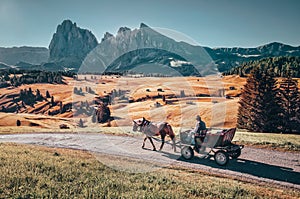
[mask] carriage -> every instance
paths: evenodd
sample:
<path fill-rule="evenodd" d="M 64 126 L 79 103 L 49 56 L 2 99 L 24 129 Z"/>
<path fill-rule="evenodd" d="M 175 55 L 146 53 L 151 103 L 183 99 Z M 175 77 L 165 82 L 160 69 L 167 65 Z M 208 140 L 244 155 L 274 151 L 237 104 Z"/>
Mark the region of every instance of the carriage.
<path fill-rule="evenodd" d="M 189 160 L 194 157 L 194 151 L 205 156 L 214 156 L 214 159 L 217 164 L 222 166 L 227 164 L 230 158 L 235 159 L 239 157 L 244 146 L 242 145 L 238 145 L 231 142 L 235 134 L 236 128 L 230 128 L 232 129 L 219 130 L 215 133 L 211 132 L 214 130 L 209 129 L 205 136 L 195 135 L 196 140 L 190 131 L 186 131 L 180 132 L 180 142 L 181 154 L 184 159 Z M 202 140 L 200 145 L 197 141 L 197 138 Z"/>
<path fill-rule="evenodd" d="M 153 150 L 156 151 L 156 148 L 152 140 L 153 139 L 162 143 L 159 150 L 162 150 L 165 142 L 165 136 L 169 135 L 172 141 L 172 147 L 176 152 L 176 147 L 178 144 L 181 149 L 181 154 L 183 158 L 188 160 L 194 158 L 194 151 L 205 156 L 209 155 L 209 156 L 213 155 L 215 160 L 218 165 L 226 165 L 230 158 L 235 159 L 239 157 L 244 146 L 232 143 L 232 140 L 235 134 L 236 128 L 233 128 L 225 130 L 219 130 L 215 133 L 213 133 L 214 129 L 208 129 L 208 134 L 205 130 L 205 134 L 195 135 L 189 130 L 180 132 L 180 141 L 175 144 L 175 135 L 172 129 L 171 125 L 165 122 L 154 123 L 144 118 L 133 120 L 133 131 L 138 131 L 143 132 L 145 136 L 142 148 L 144 148 L 146 139 L 149 139 L 153 147 Z M 156 138 L 153 136 L 157 136 L 160 135 L 161 139 Z M 193 142 L 201 139 L 201 143 Z"/>

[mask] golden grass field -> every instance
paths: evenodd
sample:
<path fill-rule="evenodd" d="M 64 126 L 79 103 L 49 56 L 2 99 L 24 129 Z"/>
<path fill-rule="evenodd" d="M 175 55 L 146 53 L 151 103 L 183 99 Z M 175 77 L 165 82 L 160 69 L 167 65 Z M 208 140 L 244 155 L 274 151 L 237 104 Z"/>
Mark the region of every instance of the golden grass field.
<path fill-rule="evenodd" d="M 221 127 L 227 128 L 235 126 L 236 122 L 237 107 L 238 98 L 236 97 L 240 92 L 246 80 L 237 76 L 227 76 L 222 78 L 215 76 L 202 78 L 196 77 L 168 77 L 164 78 L 148 77 L 141 78 L 127 77 L 106 76 L 102 77 L 98 76 L 97 79 L 91 79 L 91 75 L 86 75 L 86 81 L 84 76 L 80 76 L 78 82 L 70 78 L 65 78 L 66 85 L 50 84 L 39 84 L 23 85 L 19 87 L 3 88 L 0 89 L 0 106 L 9 107 L 13 105 L 11 95 L 17 94 L 22 90 L 31 88 L 34 93 L 38 88 L 43 96 L 48 89 L 51 96 L 53 95 L 56 102 L 62 101 L 63 105 L 68 104 L 77 104 L 88 101 L 92 106 L 92 100 L 105 95 L 114 89 L 127 91 L 126 96 L 128 100 L 116 99 L 114 104 L 110 105 L 112 116 L 118 118 L 109 125 L 116 126 L 130 126 L 133 119 L 144 117 L 153 121 L 168 121 L 172 126 L 183 127 L 190 127 L 194 125 L 196 115 L 200 114 L 208 126 Z M 71 129 L 76 126 L 76 121 L 72 120 L 73 114 L 69 112 L 52 116 L 47 115 L 48 110 L 53 111 L 58 109 L 58 106 L 51 107 L 49 104 L 50 98 L 46 101 L 38 102 L 33 107 L 29 106 L 22 108 L 18 114 L 0 112 L 0 126 L 16 126 L 16 120 L 19 119 L 23 126 L 37 126 L 43 128 L 50 128 L 57 129 L 60 124 L 67 123 Z M 136 100 L 147 96 L 154 97 L 158 95 L 171 96 L 166 97 L 170 104 L 165 105 L 162 99 L 150 99 L 138 102 L 128 103 L 129 98 Z M 96 92 L 96 96 L 85 92 L 84 96 L 73 94 L 73 87 L 82 88 L 83 92 L 86 87 L 90 87 Z M 216 96 L 220 89 L 225 89 L 225 95 L 232 96 L 232 99 L 226 99 L 223 97 L 191 97 L 194 95 L 207 95 Z M 90 120 L 84 115 L 80 115 L 75 118 L 83 118 L 87 125 L 91 125 Z M 177 97 L 183 89 L 185 93 L 186 97 L 179 98 Z M 162 104 L 161 107 L 154 107 L 155 102 Z M 235 90 L 230 90 L 231 85 L 235 87 Z M 161 88 L 162 92 L 156 90 Z"/>

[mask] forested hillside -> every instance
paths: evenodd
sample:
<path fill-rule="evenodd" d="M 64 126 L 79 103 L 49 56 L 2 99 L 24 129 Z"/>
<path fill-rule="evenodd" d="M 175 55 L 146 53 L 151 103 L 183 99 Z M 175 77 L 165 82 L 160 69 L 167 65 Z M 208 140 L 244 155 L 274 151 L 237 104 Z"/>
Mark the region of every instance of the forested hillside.
<path fill-rule="evenodd" d="M 261 59 L 262 60 L 251 61 L 244 63 L 240 66 L 234 68 L 227 72 L 223 73 L 225 75 L 229 75 L 236 74 L 241 76 L 245 76 L 249 74 L 253 69 L 257 67 L 263 70 L 273 70 L 276 77 L 287 77 L 289 72 L 292 77 L 296 77 L 299 78 L 300 76 L 300 57 L 295 57 L 285 56 L 283 57 L 272 57 Z"/>

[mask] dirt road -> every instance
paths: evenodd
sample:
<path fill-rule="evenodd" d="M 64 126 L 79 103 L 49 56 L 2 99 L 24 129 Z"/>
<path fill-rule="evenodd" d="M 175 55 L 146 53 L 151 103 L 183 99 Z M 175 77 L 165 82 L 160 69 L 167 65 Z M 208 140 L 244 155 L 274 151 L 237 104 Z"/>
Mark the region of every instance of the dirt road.
<path fill-rule="evenodd" d="M 218 166 L 213 159 L 208 157 L 204 158 L 197 157 L 190 161 L 182 160 L 180 152 L 180 148 L 177 148 L 177 152 L 173 152 L 170 145 L 166 144 L 163 150 L 159 152 L 151 150 L 151 146 L 149 141 L 145 144 L 149 149 L 142 149 L 141 146 L 143 139 L 142 137 L 129 137 L 98 134 L 26 134 L 4 135 L 0 135 L 0 142 L 13 142 L 18 143 L 39 145 L 51 147 L 71 148 L 74 149 L 87 150 L 94 153 L 98 160 L 113 167 L 120 168 L 122 163 L 106 157 L 115 157 L 131 159 L 140 162 L 144 162 L 144 164 L 140 164 L 132 162 L 131 166 L 133 171 L 148 171 L 149 167 L 145 170 L 145 164 L 150 164 L 155 165 L 152 169 L 161 166 L 170 165 L 195 169 L 214 174 L 228 177 L 228 176 L 243 180 L 260 182 L 300 189 L 300 154 L 296 153 L 282 152 L 246 147 L 242 150 L 242 154 L 238 160 L 232 160 L 225 166 Z M 156 142 L 157 147 L 161 144 Z"/>

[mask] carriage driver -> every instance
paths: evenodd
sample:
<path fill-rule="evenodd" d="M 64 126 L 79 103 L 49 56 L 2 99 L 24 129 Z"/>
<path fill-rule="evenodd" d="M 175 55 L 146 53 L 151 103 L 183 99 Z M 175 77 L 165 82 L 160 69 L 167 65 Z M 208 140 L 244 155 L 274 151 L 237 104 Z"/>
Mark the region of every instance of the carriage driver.
<path fill-rule="evenodd" d="M 195 133 L 194 140 L 195 138 L 196 147 L 200 147 L 203 142 L 207 132 L 206 125 L 204 121 L 202 121 L 200 116 L 198 114 L 196 117 L 196 125 L 193 131 Z"/>

